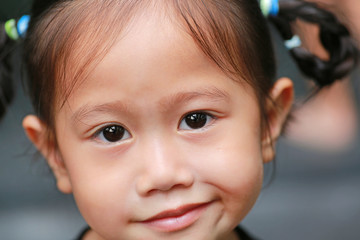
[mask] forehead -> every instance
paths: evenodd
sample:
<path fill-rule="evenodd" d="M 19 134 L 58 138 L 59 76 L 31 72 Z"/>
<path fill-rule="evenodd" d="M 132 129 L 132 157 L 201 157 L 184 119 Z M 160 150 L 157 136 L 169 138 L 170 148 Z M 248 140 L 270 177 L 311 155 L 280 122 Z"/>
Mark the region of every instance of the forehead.
<path fill-rule="evenodd" d="M 254 100 L 252 89 L 247 84 L 240 84 L 227 77 L 216 64 L 207 57 L 198 47 L 192 38 L 185 32 L 176 30 L 170 21 L 158 21 L 157 17 L 145 16 L 123 35 L 91 72 L 85 82 L 78 88 L 74 90 L 67 100 L 66 107 L 60 111 L 61 115 L 77 121 L 85 116 L 89 119 L 98 117 L 99 113 L 110 112 L 121 112 L 131 116 L 148 116 L 153 115 L 155 111 L 170 113 L 189 102 L 197 102 L 198 104 L 202 101 L 222 103 L 226 105 L 235 100 L 244 104 L 243 109 L 253 105 L 249 103 L 249 96 Z M 140 106 L 146 106 L 145 110 Z"/>
<path fill-rule="evenodd" d="M 136 96 L 145 92 L 149 92 L 160 89 L 160 92 L 167 90 L 167 85 L 182 79 L 185 84 L 178 84 L 182 88 L 190 83 L 195 83 L 196 81 L 187 81 L 195 76 L 201 79 L 208 79 L 209 75 L 218 76 L 217 81 L 220 82 L 227 78 L 218 66 L 202 52 L 190 35 L 175 23 L 169 19 L 164 19 L 160 16 L 148 14 L 145 14 L 137 18 L 136 23 L 133 23 L 130 28 L 123 32 L 116 42 L 97 65 L 90 71 L 88 77 L 80 87 L 75 89 L 70 97 L 73 103 L 78 95 L 85 95 L 91 91 L 100 98 L 101 91 L 93 91 L 91 90 L 105 88 L 124 89 L 124 93 L 117 91 L 115 95 Z M 112 98 L 112 95 L 105 95 L 102 100 L 106 102 L 106 98 Z M 86 98 L 86 101 L 91 101 L 91 98 Z M 206 84 L 203 80 L 201 84 Z"/>
<path fill-rule="evenodd" d="M 184 72 L 179 69 L 173 69 L 175 66 L 182 65 L 184 69 L 196 69 L 209 67 L 214 65 L 201 50 L 189 34 L 177 24 L 170 19 L 165 19 L 160 16 L 149 14 L 145 14 L 137 18 L 136 23 L 133 23 L 130 28 L 123 32 L 118 40 L 107 53 L 102 61 L 95 69 L 100 65 L 104 69 L 108 66 L 113 66 L 116 61 L 118 68 L 125 70 L 130 69 L 135 67 L 136 74 L 141 75 L 143 72 L 152 73 L 152 69 L 146 67 L 154 68 L 154 71 L 162 70 L 172 71 L 174 76 L 180 75 Z"/>
<path fill-rule="evenodd" d="M 241 69 L 240 74 L 244 74 L 247 70 L 245 66 L 239 62 L 236 56 L 222 56 L 223 53 L 227 54 L 227 49 L 221 50 L 223 46 L 218 46 L 215 42 L 219 40 L 211 35 L 211 29 L 208 29 L 210 23 L 206 22 L 206 17 L 202 16 L 201 11 L 208 11 L 205 9 L 198 9 L 193 11 L 190 15 L 185 18 L 179 7 L 174 5 L 176 1 L 110 1 L 113 5 L 109 4 L 105 9 L 100 12 L 96 8 L 98 4 L 92 4 L 87 2 L 99 2 L 97 1 L 79 1 L 88 3 L 86 12 L 89 12 L 89 16 L 85 14 L 75 21 L 74 28 L 68 27 L 69 37 L 63 38 L 64 51 L 60 51 L 61 57 L 57 59 L 55 64 L 57 66 L 56 82 L 57 100 L 62 102 L 61 107 L 74 89 L 76 89 L 85 82 L 90 74 L 115 45 L 119 42 L 127 38 L 132 38 L 130 32 L 136 32 L 143 35 L 143 39 L 135 39 L 142 42 L 132 47 L 133 52 L 130 54 L 136 54 L 140 56 L 146 56 L 147 48 L 151 41 L 159 41 L 154 36 L 158 34 L 168 34 L 168 36 L 180 34 L 184 38 L 194 43 L 194 35 L 203 38 L 200 43 L 198 38 L 196 44 L 203 53 L 216 64 L 225 71 L 229 62 L 236 63 L 237 67 Z M 175 50 L 172 46 L 158 44 L 161 48 L 156 59 L 161 59 L 161 53 L 172 53 L 173 60 L 176 60 L 175 56 L 181 56 L 183 50 L 179 50 L 186 45 L 180 42 Z M 169 38 L 164 41 L 172 41 L 176 38 Z M 236 44 L 233 38 L 229 44 Z M 72 17 L 78 12 L 74 11 Z M 156 27 L 156 31 L 151 31 Z M 156 26 L 160 23 L 161 27 Z M 178 50 L 177 54 L 173 51 Z M 195 28 L 199 26 L 200 30 Z M 244 79 L 249 79 L 241 76 Z"/>
<path fill-rule="evenodd" d="M 55 86 L 58 100 L 65 101 L 72 91 L 84 82 L 92 71 L 103 59 L 117 42 L 125 37 L 131 31 L 135 31 L 142 32 L 145 28 L 141 26 L 149 26 L 149 20 L 167 23 L 163 25 L 169 28 L 177 28 L 175 21 L 170 21 L 169 14 L 158 3 L 159 6 L 151 4 L 152 1 L 109 1 L 109 5 L 104 7 L 103 1 L 70 1 L 83 3 L 83 6 L 70 3 L 69 5 L 64 7 L 64 11 L 74 8 L 72 12 L 58 20 L 58 22 L 65 21 L 57 35 L 53 36 L 55 44 L 52 47 L 53 52 L 52 56 L 53 66 L 55 66 L 54 72 Z M 152 41 L 151 35 L 144 36 L 146 41 Z M 86 10 L 82 11 L 82 7 Z M 60 36 L 60 39 L 55 39 Z"/>

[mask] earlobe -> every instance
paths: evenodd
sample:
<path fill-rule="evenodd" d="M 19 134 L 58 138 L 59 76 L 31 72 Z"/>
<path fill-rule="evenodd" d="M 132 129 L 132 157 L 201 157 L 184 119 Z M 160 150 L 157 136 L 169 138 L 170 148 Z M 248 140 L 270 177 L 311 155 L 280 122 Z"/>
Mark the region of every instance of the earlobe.
<path fill-rule="evenodd" d="M 72 191 L 71 184 L 66 167 L 63 161 L 54 141 L 48 137 L 46 125 L 37 117 L 33 115 L 29 115 L 24 118 L 23 123 L 23 127 L 29 139 L 41 153 L 47 161 L 49 165 L 53 172 L 57 182 L 57 186 L 60 191 L 64 193 L 71 193 Z"/>
<path fill-rule="evenodd" d="M 294 94 L 293 89 L 293 84 L 291 80 L 287 78 L 282 78 L 277 80 L 274 85 L 270 92 L 270 98 L 267 104 L 266 108 L 266 112 L 268 120 L 268 129 L 267 134 L 265 134 L 262 142 L 263 156 L 264 162 L 270 162 L 274 158 L 275 154 L 275 145 L 276 141 L 280 135 L 287 119 L 293 102 L 293 98 Z"/>

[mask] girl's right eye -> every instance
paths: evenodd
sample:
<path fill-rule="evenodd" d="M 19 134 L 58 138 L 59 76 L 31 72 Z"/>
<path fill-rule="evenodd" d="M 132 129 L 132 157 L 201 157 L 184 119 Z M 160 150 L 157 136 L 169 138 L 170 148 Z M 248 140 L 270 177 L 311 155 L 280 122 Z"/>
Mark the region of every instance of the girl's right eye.
<path fill-rule="evenodd" d="M 125 140 L 131 137 L 130 133 L 123 127 L 119 125 L 109 125 L 105 127 L 96 132 L 94 138 L 102 142 L 110 143 L 114 143 L 120 141 Z"/>

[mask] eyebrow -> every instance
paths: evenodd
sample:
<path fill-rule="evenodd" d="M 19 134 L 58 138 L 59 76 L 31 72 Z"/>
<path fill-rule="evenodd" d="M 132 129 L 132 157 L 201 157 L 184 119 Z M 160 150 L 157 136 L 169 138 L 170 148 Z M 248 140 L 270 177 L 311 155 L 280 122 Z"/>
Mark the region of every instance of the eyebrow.
<path fill-rule="evenodd" d="M 225 91 L 220 89 L 213 86 L 209 88 L 203 88 L 195 91 L 187 92 L 180 92 L 170 96 L 166 97 L 165 98 L 161 100 L 160 104 L 164 111 L 167 111 L 177 105 L 182 104 L 201 98 L 203 98 L 209 101 L 213 102 L 217 102 L 222 101 L 229 102 L 230 98 L 229 94 Z"/>
<path fill-rule="evenodd" d="M 78 122 L 91 116 L 95 114 L 104 113 L 114 112 L 114 111 L 118 112 L 122 112 L 126 114 L 130 114 L 132 112 L 130 107 L 130 103 L 125 102 L 121 101 L 112 101 L 114 102 L 110 102 L 96 105 L 90 105 L 86 104 L 81 107 L 76 111 L 75 111 L 71 117 L 72 122 Z"/>
<path fill-rule="evenodd" d="M 181 92 L 162 98 L 159 103 L 162 112 L 168 111 L 179 105 L 202 98 L 208 101 L 215 102 L 223 101 L 225 102 L 229 102 L 230 98 L 229 94 L 225 91 L 215 87 L 208 88 L 202 88 L 198 90 L 189 92 Z M 120 112 L 126 114 L 131 114 L 136 111 L 131 103 L 127 101 L 121 101 L 117 100 L 117 101 L 110 102 L 97 105 L 90 105 L 86 104 L 73 113 L 71 117 L 73 122 L 77 122 L 89 117 L 95 114 L 104 113 L 115 112 L 113 111 Z"/>

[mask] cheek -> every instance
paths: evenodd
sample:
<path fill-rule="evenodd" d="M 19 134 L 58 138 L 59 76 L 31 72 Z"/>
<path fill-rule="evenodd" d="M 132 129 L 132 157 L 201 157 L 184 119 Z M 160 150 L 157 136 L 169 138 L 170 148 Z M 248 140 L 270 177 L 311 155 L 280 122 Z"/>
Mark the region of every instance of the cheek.
<path fill-rule="evenodd" d="M 259 147 L 241 146 L 228 146 L 226 147 L 222 146 L 207 153 L 208 157 L 208 161 L 202 167 L 201 171 L 205 181 L 209 181 L 215 186 L 220 189 L 225 193 L 227 198 L 238 198 L 239 196 L 258 195 L 260 189 L 261 189 L 263 173 L 263 167 L 261 154 Z"/>
<path fill-rule="evenodd" d="M 237 147 L 236 149 L 227 149 L 213 155 L 213 161 L 206 167 L 207 175 L 204 175 L 215 189 L 216 192 L 222 203 L 224 215 L 224 218 L 229 224 L 234 226 L 241 222 L 251 209 L 255 203 L 261 191 L 263 176 L 263 167 L 260 155 L 251 154 L 248 148 Z"/>
<path fill-rule="evenodd" d="M 236 136 L 230 131 L 222 137 L 218 136 L 219 141 L 212 143 L 212 147 L 205 147 L 197 154 L 202 155 L 203 163 L 198 165 L 199 174 L 201 181 L 211 185 L 223 203 L 224 209 L 230 221 L 235 223 L 240 221 L 248 212 L 252 207 L 256 200 L 260 192 L 262 186 L 263 172 L 263 166 L 260 142 L 260 134 L 250 132 L 245 129 L 238 129 L 240 134 Z"/>
<path fill-rule="evenodd" d="M 205 145 L 199 148 L 206 162 L 207 163 L 202 166 L 205 167 L 204 174 L 209 171 L 209 176 L 213 181 L 214 183 L 218 183 L 231 192 L 238 190 L 238 184 L 246 186 L 257 183 L 262 177 L 263 164 L 262 157 L 261 141 L 260 122 L 257 118 L 253 117 L 245 120 L 239 117 L 236 118 L 231 119 L 223 124 L 225 127 L 215 133 Z"/>
<path fill-rule="evenodd" d="M 105 154 L 98 152 L 89 147 L 78 144 L 76 148 L 72 147 L 76 145 L 69 142 L 65 146 L 63 145 L 61 150 L 63 154 L 63 158 L 65 162 L 72 186 L 75 200 L 82 215 L 90 226 L 99 230 L 105 234 L 111 233 L 115 225 L 120 228 L 125 225 L 129 215 L 126 209 L 130 209 L 128 198 L 131 193 L 132 183 L 131 172 L 125 171 L 123 166 L 120 166 L 116 160 L 109 157 Z"/>

